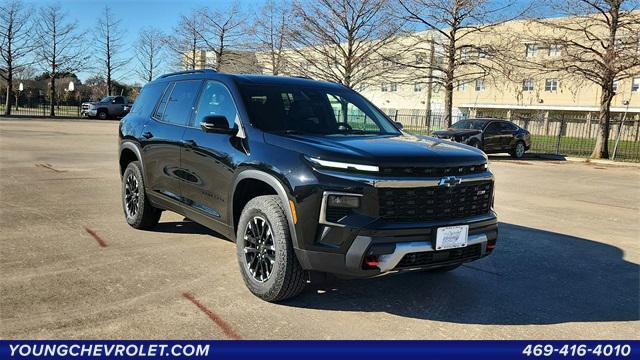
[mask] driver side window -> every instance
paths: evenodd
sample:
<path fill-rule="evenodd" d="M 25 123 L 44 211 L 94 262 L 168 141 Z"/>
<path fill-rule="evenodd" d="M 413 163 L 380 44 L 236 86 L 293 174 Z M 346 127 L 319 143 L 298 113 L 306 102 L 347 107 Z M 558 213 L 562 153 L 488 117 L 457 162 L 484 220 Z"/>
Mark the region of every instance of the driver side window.
<path fill-rule="evenodd" d="M 363 130 L 378 131 L 379 128 L 374 121 L 370 118 L 357 106 L 339 96 L 333 95 L 329 95 L 329 100 L 335 116 L 336 122 L 340 124 L 347 124 L 352 130 Z"/>
<path fill-rule="evenodd" d="M 237 114 L 236 106 L 230 93 L 224 85 L 216 81 L 207 81 L 205 84 L 196 109 L 195 124 L 192 124 L 196 127 L 199 127 L 204 118 L 209 115 L 224 115 L 229 123 L 229 129 L 234 127 Z"/>

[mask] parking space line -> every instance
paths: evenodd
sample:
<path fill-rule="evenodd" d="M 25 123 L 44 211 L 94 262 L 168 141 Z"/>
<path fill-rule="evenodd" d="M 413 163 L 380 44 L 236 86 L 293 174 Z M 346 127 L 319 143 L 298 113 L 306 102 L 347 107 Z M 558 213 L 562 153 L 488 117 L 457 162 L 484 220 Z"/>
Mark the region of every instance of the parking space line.
<path fill-rule="evenodd" d="M 107 245 L 105 241 L 93 230 L 87 227 L 84 227 L 85 231 L 91 235 L 98 243 L 100 247 L 107 247 Z"/>
<path fill-rule="evenodd" d="M 218 315 L 209 309 L 204 305 L 197 300 L 192 294 L 186 292 L 181 295 L 195 305 L 213 321 L 225 334 L 229 338 L 235 340 L 241 340 L 242 338 L 235 332 L 231 326 Z"/>

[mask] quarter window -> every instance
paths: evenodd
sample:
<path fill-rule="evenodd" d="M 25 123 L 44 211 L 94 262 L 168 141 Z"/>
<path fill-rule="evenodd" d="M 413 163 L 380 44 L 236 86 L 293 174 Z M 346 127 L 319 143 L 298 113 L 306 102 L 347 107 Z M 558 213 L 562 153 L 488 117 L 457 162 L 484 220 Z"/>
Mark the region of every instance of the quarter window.
<path fill-rule="evenodd" d="M 175 84 L 176 83 L 170 83 L 165 90 L 159 105 L 158 106 L 155 112 L 153 117 L 157 119 L 157 120 L 161 120 L 163 119 L 164 111 L 165 111 L 169 96 L 170 96 L 172 91 Z"/>
<path fill-rule="evenodd" d="M 207 115 L 221 115 L 226 117 L 230 128 L 234 127 L 237 114 L 236 106 L 233 99 L 227 88 L 223 85 L 215 81 L 207 81 L 204 87 L 196 108 L 195 125 L 197 128 Z M 285 100 L 283 96 L 283 102 Z"/>

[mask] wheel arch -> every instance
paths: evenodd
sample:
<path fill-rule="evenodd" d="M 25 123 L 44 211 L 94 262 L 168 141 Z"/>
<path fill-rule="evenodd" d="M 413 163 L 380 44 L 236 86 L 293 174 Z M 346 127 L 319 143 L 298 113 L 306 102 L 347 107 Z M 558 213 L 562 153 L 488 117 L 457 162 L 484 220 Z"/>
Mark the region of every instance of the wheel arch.
<path fill-rule="evenodd" d="M 120 148 L 119 162 L 120 168 L 120 176 L 122 176 L 128 164 L 133 161 L 139 161 L 144 175 L 144 165 L 142 162 L 141 152 L 139 148 L 135 144 L 130 141 L 126 141 L 121 143 Z"/>
<path fill-rule="evenodd" d="M 234 182 L 232 195 L 229 204 L 229 213 L 232 218 L 231 224 L 235 233 L 237 229 L 237 224 L 242 210 L 248 201 L 256 196 L 265 195 L 277 195 L 281 200 L 289 226 L 290 235 L 295 249 L 299 248 L 292 212 L 289 203 L 289 197 L 284 185 L 274 176 L 263 171 L 252 169 L 241 171 L 237 176 Z M 242 193 L 247 189 L 251 189 L 249 193 Z"/>

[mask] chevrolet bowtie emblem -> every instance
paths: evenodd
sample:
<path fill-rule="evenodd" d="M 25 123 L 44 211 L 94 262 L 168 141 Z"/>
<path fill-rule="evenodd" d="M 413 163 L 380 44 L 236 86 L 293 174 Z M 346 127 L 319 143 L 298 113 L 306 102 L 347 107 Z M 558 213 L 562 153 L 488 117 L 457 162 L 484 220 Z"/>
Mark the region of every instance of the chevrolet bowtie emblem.
<path fill-rule="evenodd" d="M 452 176 L 448 176 L 450 177 L 445 177 L 441 178 L 438 184 L 440 186 L 448 187 L 455 186 L 461 183 L 462 179 L 458 177 Z"/>

